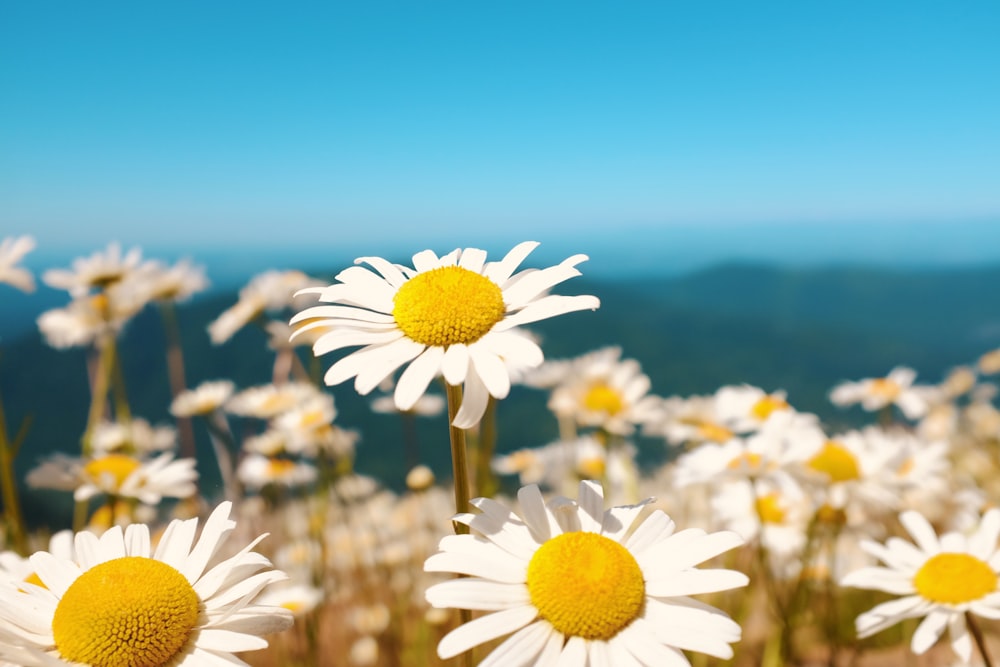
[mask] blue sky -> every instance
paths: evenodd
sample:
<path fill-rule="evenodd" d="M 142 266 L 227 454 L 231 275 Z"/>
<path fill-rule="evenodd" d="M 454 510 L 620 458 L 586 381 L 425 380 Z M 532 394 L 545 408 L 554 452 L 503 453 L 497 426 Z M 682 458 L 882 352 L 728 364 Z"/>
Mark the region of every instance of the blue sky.
<path fill-rule="evenodd" d="M 231 1 L 53 2 L 34 0 L 0 5 L 0 235 L 32 233 L 41 247 L 98 249 L 113 239 L 150 247 L 361 247 L 377 253 L 382 245 L 449 248 L 492 240 L 555 239 L 585 240 L 626 230 L 636 238 L 674 228 L 747 229 L 757 225 L 825 226 L 952 222 L 1000 225 L 1000 6 L 993 0 L 959 2 L 600 2 L 275 2 Z"/>

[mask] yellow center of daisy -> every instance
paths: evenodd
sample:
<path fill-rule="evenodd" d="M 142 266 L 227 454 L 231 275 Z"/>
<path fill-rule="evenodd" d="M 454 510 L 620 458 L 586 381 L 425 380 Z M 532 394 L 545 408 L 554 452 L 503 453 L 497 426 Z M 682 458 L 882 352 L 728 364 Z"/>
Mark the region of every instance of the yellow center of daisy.
<path fill-rule="evenodd" d="M 939 553 L 926 561 L 917 572 L 913 580 L 914 587 L 923 598 L 934 602 L 946 604 L 959 604 L 973 601 L 997 590 L 998 578 L 997 573 L 985 562 L 967 553 Z"/>
<path fill-rule="evenodd" d="M 95 480 L 101 480 L 110 475 L 114 482 L 114 487 L 119 488 L 124 482 L 141 464 L 138 460 L 124 454 L 110 454 L 90 461 L 83 467 L 87 475 Z"/>
<path fill-rule="evenodd" d="M 707 421 L 696 421 L 692 423 L 697 428 L 698 437 L 707 441 L 719 443 L 725 443 L 733 437 L 733 432 L 721 425 L 705 420 Z"/>
<path fill-rule="evenodd" d="M 761 454 L 753 452 L 744 452 L 733 458 L 727 465 L 727 468 L 731 470 L 756 470 L 761 466 L 762 460 Z"/>
<path fill-rule="evenodd" d="M 446 266 L 421 273 L 404 283 L 394 297 L 393 317 L 402 332 L 413 341 L 430 346 L 445 347 L 455 344 L 471 344 L 487 333 L 497 323 L 502 320 L 506 310 L 501 289 L 493 281 L 482 275 L 458 266 Z"/>
<path fill-rule="evenodd" d="M 68 588 L 57 605 L 52 622 L 52 629 L 56 648 L 63 659 L 96 667 L 159 667 L 170 663 L 187 642 L 198 621 L 199 613 L 199 599 L 193 588 L 179 571 L 158 560 L 140 557 L 123 557 L 99 564 L 81 574 Z"/>
<path fill-rule="evenodd" d="M 279 477 L 291 474 L 295 466 L 295 462 L 289 459 L 275 458 L 268 459 L 268 472 L 275 477 Z"/>
<path fill-rule="evenodd" d="M 901 388 L 897 382 L 887 378 L 876 378 L 871 381 L 870 386 L 870 392 L 874 395 L 882 397 L 890 400 L 895 398 L 901 393 Z"/>
<path fill-rule="evenodd" d="M 624 404 L 620 392 L 602 381 L 598 381 L 591 385 L 583 398 L 583 405 L 586 410 L 594 412 L 602 412 L 612 416 L 616 415 L 623 410 Z"/>
<path fill-rule="evenodd" d="M 645 597 L 645 585 L 641 569 L 632 554 L 618 542 L 598 534 L 589 532 L 569 532 L 548 540 L 537 550 L 528 565 L 527 584 L 532 604 L 537 608 L 540 616 L 548 621 L 558 631 L 567 636 L 577 636 L 590 640 L 608 640 L 630 624 L 641 612 Z"/>
<path fill-rule="evenodd" d="M 761 421 L 765 420 L 774 412 L 778 410 L 788 409 L 789 405 L 785 400 L 771 395 L 766 395 L 755 403 L 751 408 L 751 416 Z"/>
<path fill-rule="evenodd" d="M 760 496 L 756 500 L 756 510 L 761 523 L 780 524 L 785 521 L 786 513 L 782 506 L 780 495 L 776 493 L 770 493 Z"/>
<path fill-rule="evenodd" d="M 856 458 L 845 446 L 833 441 L 827 441 L 817 454 L 812 457 L 808 463 L 809 467 L 828 476 L 831 482 L 842 482 L 860 478 L 860 468 Z"/>

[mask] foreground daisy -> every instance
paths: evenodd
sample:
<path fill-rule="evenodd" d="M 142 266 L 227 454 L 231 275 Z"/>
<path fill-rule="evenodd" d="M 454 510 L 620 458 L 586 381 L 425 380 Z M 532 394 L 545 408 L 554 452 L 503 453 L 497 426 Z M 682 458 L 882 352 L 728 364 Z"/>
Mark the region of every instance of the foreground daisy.
<path fill-rule="evenodd" d="M 480 663 L 481 667 L 539 665 L 689 666 L 683 650 L 691 650 L 726 659 L 734 656 L 730 643 L 740 640 L 742 628 L 721 611 L 687 596 L 737 588 L 749 582 L 743 573 L 722 569 L 698 569 L 693 566 L 742 544 L 743 540 L 733 532 L 706 533 L 698 528 L 674 533 L 675 523 L 658 509 L 638 523 L 643 504 L 605 509 L 600 485 L 587 481 L 580 483 L 578 502 L 557 496 L 546 505 L 537 486 L 523 487 L 518 494 L 522 512 L 520 517 L 497 502 L 482 497 L 472 502 L 482 513 L 457 515 L 456 520 L 470 526 L 473 534 L 446 536 L 425 564 L 425 571 L 454 573 L 469 576 L 433 585 L 425 594 L 432 606 L 495 611 L 461 626 L 444 637 L 438 647 L 439 656 L 446 659 L 507 634 L 514 633 Z"/>
<path fill-rule="evenodd" d="M 905 619 L 923 617 L 912 638 L 911 649 L 915 654 L 922 654 L 935 644 L 947 627 L 953 649 L 966 663 L 971 659 L 972 641 L 967 622 L 974 622 L 973 615 L 993 619 L 1000 618 L 1000 552 L 996 547 L 1000 531 L 1000 509 L 991 509 L 983 515 L 978 527 L 969 536 L 956 532 L 950 532 L 938 537 L 929 522 L 918 512 L 908 511 L 900 515 L 900 521 L 915 541 L 915 546 L 899 538 L 890 538 L 885 545 L 869 541 L 862 542 L 863 549 L 887 565 L 863 568 L 849 574 L 841 581 L 842 585 L 882 591 L 903 597 L 880 604 L 859 616 L 856 621 L 858 636 L 863 638 L 881 631 Z"/>
<path fill-rule="evenodd" d="M 60 558 L 48 552 L 38 552 L 29 559 L 42 586 L 22 582 L 19 586 L 0 584 L 0 657 L 26 667 L 67 665 L 98 667 L 141 666 L 247 665 L 232 653 L 267 647 L 262 635 L 290 628 L 293 616 L 286 608 L 258 605 L 256 599 L 268 585 L 286 578 L 282 572 L 268 569 L 270 561 L 251 550 L 264 536 L 255 539 L 235 555 L 209 568 L 209 564 L 236 525 L 229 517 L 232 503 L 222 503 L 205 522 L 200 538 L 195 542 L 198 519 L 170 522 L 155 550 L 151 547 L 149 529 L 141 524 L 109 529 L 101 538 L 87 531 L 75 535 L 75 559 Z"/>
<path fill-rule="evenodd" d="M 449 385 L 464 387 L 464 398 L 452 425 L 468 429 L 477 423 L 485 411 L 489 396 L 505 398 L 511 385 L 508 366 L 533 367 L 543 363 L 542 350 L 531 340 L 512 331 L 514 327 L 570 312 L 599 307 L 599 300 L 593 296 L 563 296 L 547 294 L 550 288 L 579 274 L 575 266 L 588 258 L 577 254 L 550 268 L 513 273 L 538 243 L 527 242 L 517 245 L 499 262 L 486 262 L 486 252 L 476 248 L 458 249 L 440 258 L 428 249 L 413 256 L 413 268 L 397 265 L 378 257 L 361 257 L 355 263 L 372 267 L 353 266 L 335 276 L 339 282 L 325 288 L 306 288 L 299 293 L 316 293 L 323 302 L 339 304 L 314 306 L 297 314 L 290 322 L 297 327 L 293 338 L 315 329 L 326 331 L 312 345 L 315 356 L 348 347 L 365 346 L 334 363 L 324 377 L 326 385 L 336 385 L 354 376 L 356 390 L 364 396 L 400 368 L 409 364 L 397 383 L 393 399 L 400 410 L 410 410 L 434 378 L 442 374 Z"/>

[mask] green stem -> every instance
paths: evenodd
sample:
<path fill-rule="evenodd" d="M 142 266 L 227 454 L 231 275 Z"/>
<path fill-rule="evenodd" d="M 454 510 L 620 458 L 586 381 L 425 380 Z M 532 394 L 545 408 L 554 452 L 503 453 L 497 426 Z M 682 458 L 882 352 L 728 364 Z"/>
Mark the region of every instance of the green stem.
<path fill-rule="evenodd" d="M 172 398 L 175 398 L 187 388 L 185 376 L 184 362 L 180 331 L 176 307 L 172 301 L 160 301 L 159 307 L 166 340 L 166 355 L 168 378 Z M 180 456 L 187 458 L 196 458 L 194 433 L 191 419 L 187 417 L 176 417 L 180 447 Z"/>
<path fill-rule="evenodd" d="M 7 433 L 5 415 L 3 408 L 2 398 L 0 398 L 0 486 L 4 508 L 4 514 L 9 536 L 15 550 L 23 556 L 28 556 L 28 545 L 18 493 L 13 465 L 13 460 L 15 453 L 15 446 L 8 440 Z"/>
<path fill-rule="evenodd" d="M 131 413 L 127 395 L 125 379 L 120 356 L 117 349 L 117 341 L 112 335 L 109 340 L 109 346 L 111 350 L 112 358 L 113 381 L 111 387 L 114 403 L 115 413 L 115 417 L 118 422 L 126 424 L 131 421 Z"/>
<path fill-rule="evenodd" d="M 497 401 L 494 397 L 490 396 L 480 428 L 479 445 L 476 461 L 476 494 L 485 497 L 492 497 L 496 492 L 498 485 L 491 463 L 495 449 L 497 434 Z"/>
<path fill-rule="evenodd" d="M 462 389 L 460 385 L 454 385 L 446 384 L 446 391 L 449 421 L 449 430 L 453 468 L 455 505 L 456 513 L 464 513 L 469 511 L 470 491 L 470 483 L 465 430 L 454 426 L 453 422 L 457 414 L 462 401 Z M 453 522 L 456 534 L 469 534 L 469 527 L 457 522 Z"/>
<path fill-rule="evenodd" d="M 99 349 L 99 356 L 91 394 L 91 401 L 86 429 L 82 439 L 82 453 L 84 457 L 90 456 L 92 452 L 92 440 L 94 431 L 107 410 L 107 399 L 115 362 L 114 334 L 109 332 L 102 336 L 98 343 Z"/>
<path fill-rule="evenodd" d="M 454 482 L 454 490 L 456 513 L 464 513 L 469 511 L 470 505 L 469 475 L 466 442 L 466 434 L 463 429 L 455 427 L 453 423 L 462 402 L 462 386 L 445 383 L 448 408 L 449 426 Z M 462 654 L 460 658 L 464 667 L 471 667 L 473 663 L 473 653 L 471 649 Z M 464 524 L 453 521 L 453 527 L 456 534 L 470 534 L 470 528 Z M 471 609 L 460 609 L 460 620 L 463 625 L 472 620 Z"/>

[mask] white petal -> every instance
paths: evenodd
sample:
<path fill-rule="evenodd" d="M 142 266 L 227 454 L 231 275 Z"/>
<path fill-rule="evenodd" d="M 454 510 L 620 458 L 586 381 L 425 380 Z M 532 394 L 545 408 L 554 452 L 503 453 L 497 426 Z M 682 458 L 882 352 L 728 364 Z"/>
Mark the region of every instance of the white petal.
<path fill-rule="evenodd" d="M 748 577 L 741 572 L 724 569 L 694 569 L 676 573 L 670 577 L 653 581 L 647 581 L 646 591 L 648 595 L 660 597 L 682 596 L 715 592 L 746 586 L 749 581 Z"/>
<path fill-rule="evenodd" d="M 468 349 L 466 345 L 462 344 L 456 344 L 448 347 L 443 358 L 441 365 L 441 369 L 446 382 L 451 385 L 456 386 L 464 382 L 467 374 L 470 363 Z"/>
<path fill-rule="evenodd" d="M 452 423 L 457 428 L 469 429 L 478 424 L 485 412 L 489 399 L 489 394 L 485 385 L 476 372 L 469 372 L 463 386 L 463 398 L 459 410 Z"/>
<path fill-rule="evenodd" d="M 497 262 L 491 263 L 484 268 L 483 274 L 501 286 L 508 280 L 517 268 L 524 260 L 540 243 L 532 241 L 527 241 L 519 244 L 509 251 L 503 259 Z"/>
<path fill-rule="evenodd" d="M 588 295 L 573 296 L 551 295 L 534 302 L 517 312 L 509 314 L 500 322 L 495 325 L 494 331 L 506 331 L 516 326 L 520 326 L 564 314 L 585 310 L 596 310 L 600 305 L 600 301 L 597 297 Z"/>
<path fill-rule="evenodd" d="M 604 503 L 603 490 L 600 483 L 592 480 L 584 480 L 579 483 L 578 497 L 579 517 L 582 531 L 600 533 L 604 517 Z"/>
<path fill-rule="evenodd" d="M 203 628 L 197 634 L 196 645 L 203 649 L 234 652 L 264 649 L 268 646 L 267 640 L 261 637 L 226 630 Z"/>
<path fill-rule="evenodd" d="M 934 609 L 927 616 L 920 624 L 914 634 L 911 643 L 911 649 L 915 654 L 920 655 L 924 653 L 938 641 L 948 624 L 951 613 L 940 609 Z"/>
<path fill-rule="evenodd" d="M 444 660 L 460 654 L 473 647 L 518 630 L 534 620 L 537 615 L 537 610 L 530 606 L 525 606 L 494 613 L 471 621 L 460 626 L 446 635 L 438 645 L 438 655 Z"/>
<path fill-rule="evenodd" d="M 519 608 L 525 605 L 530 605 L 530 598 L 526 585 L 522 583 L 504 583 L 473 577 L 466 577 L 447 581 L 430 586 L 425 593 L 425 597 L 430 604 L 436 607 L 447 607 L 463 609 L 492 610 Z"/>
<path fill-rule="evenodd" d="M 545 648 L 551 636 L 554 632 L 550 624 L 543 622 L 535 622 L 520 629 L 491 652 L 488 657 L 479 663 L 479 667 L 524 667 L 535 664 L 534 660 Z"/>
<path fill-rule="evenodd" d="M 484 383 L 490 395 L 498 399 L 505 399 L 510 389 L 510 378 L 506 367 L 503 361 L 490 351 L 474 343 L 469 349 L 469 354 L 472 365 L 472 369 Z"/>
<path fill-rule="evenodd" d="M 917 545 L 927 554 L 934 554 L 940 551 L 940 545 L 936 534 L 933 528 L 929 523 L 919 512 L 913 511 L 905 511 L 900 516 L 900 521 L 913 537 Z"/>
<path fill-rule="evenodd" d="M 656 510 L 643 521 L 624 544 L 633 554 L 640 555 L 648 548 L 672 535 L 676 526 L 675 522 L 661 510 Z"/>
<path fill-rule="evenodd" d="M 401 410 L 408 410 L 414 406 L 419 399 L 426 391 L 430 383 L 439 373 L 441 369 L 442 360 L 445 354 L 444 348 L 431 346 L 414 359 L 404 371 L 398 380 L 394 395 L 395 405 Z"/>

